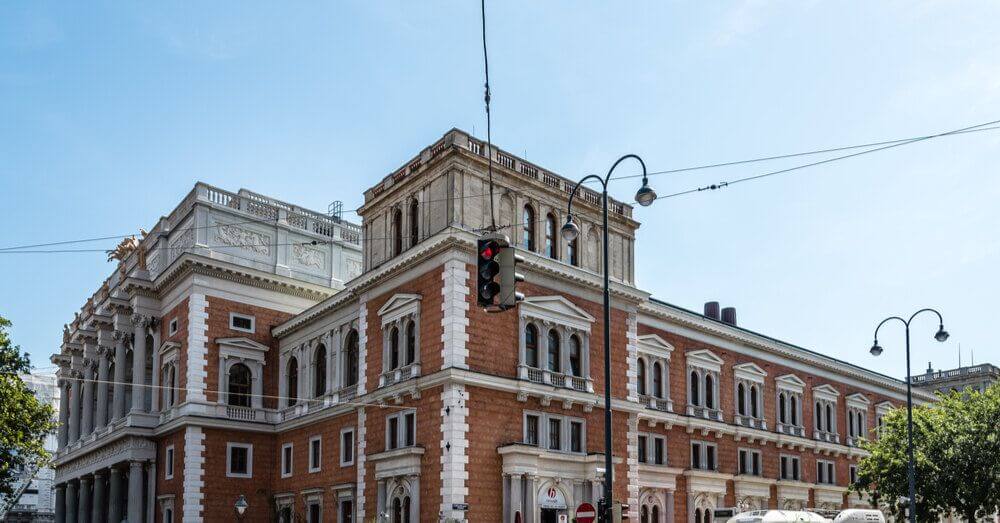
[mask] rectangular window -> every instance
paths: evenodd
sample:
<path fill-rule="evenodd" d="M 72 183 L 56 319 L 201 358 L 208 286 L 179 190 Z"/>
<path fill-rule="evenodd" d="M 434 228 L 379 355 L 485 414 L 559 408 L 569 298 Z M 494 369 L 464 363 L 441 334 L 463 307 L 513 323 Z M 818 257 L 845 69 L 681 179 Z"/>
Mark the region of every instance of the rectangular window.
<path fill-rule="evenodd" d="M 350 466 L 354 464 L 354 438 L 355 434 L 353 428 L 342 429 L 340 436 L 340 443 L 341 447 L 340 458 L 340 466 Z"/>
<path fill-rule="evenodd" d="M 701 454 L 702 444 L 694 442 L 691 445 L 691 465 L 692 469 L 702 469 L 702 459 Z"/>
<path fill-rule="evenodd" d="M 410 410 L 405 412 L 400 412 L 387 416 L 386 433 L 386 450 L 391 450 L 403 447 L 415 446 L 415 411 Z"/>
<path fill-rule="evenodd" d="M 798 481 L 800 478 L 800 465 L 798 457 L 788 457 L 789 471 L 787 479 Z"/>
<path fill-rule="evenodd" d="M 255 331 L 255 318 L 252 316 L 235 313 L 230 313 L 230 329 L 243 332 L 254 333 Z"/>
<path fill-rule="evenodd" d="M 391 416 L 388 421 L 388 432 L 386 444 L 387 451 L 398 448 L 399 430 L 399 418 L 395 416 Z"/>
<path fill-rule="evenodd" d="M 857 466 L 855 465 L 850 465 L 849 468 L 850 481 L 852 485 L 856 483 L 857 481 Z"/>
<path fill-rule="evenodd" d="M 321 470 L 321 436 L 316 436 L 309 439 L 309 472 L 312 473 L 317 472 Z"/>
<path fill-rule="evenodd" d="M 561 419 L 552 418 L 554 419 L 549 419 L 548 428 L 548 448 L 551 450 L 561 450 L 561 426 L 562 424 Z"/>
<path fill-rule="evenodd" d="M 338 523 L 353 523 L 354 515 L 353 500 L 349 499 L 345 499 L 340 501 L 340 518 Z"/>
<path fill-rule="evenodd" d="M 405 435 L 404 446 L 415 446 L 415 412 L 411 412 L 404 415 L 405 429 Z"/>
<path fill-rule="evenodd" d="M 535 415 L 525 415 L 525 424 L 524 443 L 535 446 L 539 445 L 539 417 Z"/>
<path fill-rule="evenodd" d="M 570 451 L 578 453 L 583 452 L 583 423 L 576 421 L 570 421 Z"/>
<path fill-rule="evenodd" d="M 322 520 L 321 515 L 321 504 L 317 502 L 311 502 L 308 506 L 307 519 L 307 523 L 321 523 Z"/>
<path fill-rule="evenodd" d="M 248 444 L 234 443 L 227 443 L 227 477 L 242 478 L 252 478 L 252 445 Z"/>
<path fill-rule="evenodd" d="M 706 444 L 705 446 L 706 454 L 706 458 L 705 462 L 707 470 L 716 470 L 716 466 L 715 451 L 716 449 L 714 445 Z"/>
<path fill-rule="evenodd" d="M 639 435 L 638 438 L 637 448 L 638 452 L 638 463 L 647 463 L 648 460 L 647 455 L 647 447 L 648 443 L 647 436 L 643 435 Z"/>
<path fill-rule="evenodd" d="M 281 477 L 283 478 L 290 477 L 293 472 L 293 444 L 287 443 L 281 447 Z"/>
<path fill-rule="evenodd" d="M 179 319 L 175 318 L 170 320 L 168 324 L 168 336 L 171 336 L 177 333 L 178 329 L 178 320 Z"/>
<path fill-rule="evenodd" d="M 761 476 L 761 452 L 756 450 L 746 449 L 740 449 L 738 453 L 739 465 L 739 473 L 745 475 Z"/>
<path fill-rule="evenodd" d="M 171 446 L 166 447 L 165 454 L 165 480 L 173 479 L 174 475 L 174 445 L 169 445 Z"/>
<path fill-rule="evenodd" d="M 664 438 L 658 437 L 654 437 L 652 441 L 653 441 L 653 463 L 657 465 L 665 465 L 665 442 Z"/>

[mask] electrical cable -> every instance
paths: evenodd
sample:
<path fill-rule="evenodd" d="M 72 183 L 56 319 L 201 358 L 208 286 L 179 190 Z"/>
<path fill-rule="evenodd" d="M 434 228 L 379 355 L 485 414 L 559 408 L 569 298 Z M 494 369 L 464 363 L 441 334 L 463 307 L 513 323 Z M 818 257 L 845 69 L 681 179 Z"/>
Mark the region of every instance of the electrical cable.
<path fill-rule="evenodd" d="M 491 226 L 495 232 L 496 226 L 496 222 L 494 206 L 494 188 L 492 167 L 493 159 L 493 155 L 491 141 L 491 114 L 490 110 L 491 92 L 489 82 L 489 69 L 487 48 L 486 27 L 485 0 L 481 0 L 482 28 L 483 54 L 484 58 L 485 80 L 485 93 L 484 97 L 487 123 L 487 147 L 488 167 L 490 210 Z"/>

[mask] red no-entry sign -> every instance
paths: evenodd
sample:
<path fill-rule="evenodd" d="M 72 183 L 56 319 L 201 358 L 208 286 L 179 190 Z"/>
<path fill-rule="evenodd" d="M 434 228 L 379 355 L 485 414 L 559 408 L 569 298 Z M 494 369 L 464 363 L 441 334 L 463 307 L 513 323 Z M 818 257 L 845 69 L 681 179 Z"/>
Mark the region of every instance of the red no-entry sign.
<path fill-rule="evenodd" d="M 584 501 L 577 507 L 575 516 L 578 523 L 593 523 L 596 519 L 596 511 L 593 505 Z"/>

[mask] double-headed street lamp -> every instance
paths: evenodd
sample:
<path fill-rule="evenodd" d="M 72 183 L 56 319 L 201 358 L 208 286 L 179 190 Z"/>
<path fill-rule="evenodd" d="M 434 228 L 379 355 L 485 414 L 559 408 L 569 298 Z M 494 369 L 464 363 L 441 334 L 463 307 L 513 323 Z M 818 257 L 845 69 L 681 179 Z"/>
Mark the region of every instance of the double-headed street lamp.
<path fill-rule="evenodd" d="M 587 175 L 575 185 L 570 195 L 567 210 L 567 219 L 561 231 L 564 238 L 571 242 L 579 236 L 580 229 L 573 219 L 572 208 L 574 197 L 581 184 L 593 178 L 602 184 L 603 229 L 603 299 L 604 377 L 605 421 L 604 425 L 605 455 L 604 510 L 602 521 L 610 513 L 612 504 L 613 463 L 612 456 L 612 424 L 610 362 L 610 308 L 608 202 L 608 184 L 612 173 L 621 162 L 630 158 L 637 160 L 642 167 L 643 174 L 642 185 L 636 194 L 635 201 L 644 206 L 650 206 L 658 195 L 648 185 L 646 166 L 639 156 L 632 154 L 627 154 L 616 161 L 603 179 L 596 175 Z"/>
<path fill-rule="evenodd" d="M 907 473 L 908 479 L 909 513 L 908 518 L 911 523 L 915 523 L 916 519 L 915 488 L 915 469 L 913 439 L 912 402 L 912 393 L 910 361 L 910 325 L 914 318 L 923 312 L 931 312 L 937 315 L 939 322 L 939 328 L 934 337 L 939 343 L 947 340 L 949 336 L 943 325 L 943 319 L 940 313 L 934 309 L 927 308 L 916 311 L 907 321 L 897 316 L 889 317 L 880 322 L 875 330 L 874 341 L 870 351 L 873 356 L 878 356 L 884 351 L 878 342 L 878 332 L 883 325 L 891 320 L 897 320 L 905 325 L 907 388 L 907 441 L 908 463 Z"/>

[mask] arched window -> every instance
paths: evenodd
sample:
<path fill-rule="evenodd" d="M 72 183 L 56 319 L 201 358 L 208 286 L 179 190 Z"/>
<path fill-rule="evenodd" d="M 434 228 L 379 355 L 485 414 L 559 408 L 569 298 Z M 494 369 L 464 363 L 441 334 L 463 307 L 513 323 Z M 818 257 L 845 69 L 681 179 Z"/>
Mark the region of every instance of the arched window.
<path fill-rule="evenodd" d="M 710 409 L 714 409 L 714 388 L 713 379 L 710 374 L 705 376 L 705 407 Z"/>
<path fill-rule="evenodd" d="M 392 507 L 392 523 L 402 523 L 403 519 L 403 515 L 401 499 L 397 497 L 393 500 Z"/>
<path fill-rule="evenodd" d="M 816 430 L 823 431 L 823 417 L 822 406 L 820 402 L 816 402 L 815 407 L 816 426 Z"/>
<path fill-rule="evenodd" d="M 409 227 L 409 246 L 412 247 L 418 243 L 419 239 L 419 211 L 417 199 L 415 199 L 410 202 L 408 213 Z"/>
<path fill-rule="evenodd" d="M 554 330 L 549 329 L 547 338 L 548 344 L 547 350 L 548 358 L 548 369 L 552 372 L 561 372 L 560 349 L 560 338 L 558 333 Z"/>
<path fill-rule="evenodd" d="M 783 424 L 787 423 L 786 404 L 786 398 L 784 393 L 780 393 L 778 398 L 779 416 L 779 422 Z"/>
<path fill-rule="evenodd" d="M 410 519 L 411 501 L 409 496 L 405 496 L 403 502 L 403 523 L 410 523 Z"/>
<path fill-rule="evenodd" d="M 640 512 L 640 523 L 649 523 L 649 510 L 648 505 L 642 505 Z"/>
<path fill-rule="evenodd" d="M 711 523 L 712 512 L 708 509 L 705 509 L 703 513 L 703 523 Z"/>
<path fill-rule="evenodd" d="M 525 329 L 525 357 L 526 361 L 525 362 L 528 367 L 537 368 L 539 367 L 538 351 L 538 336 L 537 329 L 533 324 L 528 324 Z"/>
<path fill-rule="evenodd" d="M 315 351 L 313 364 L 314 370 L 313 380 L 314 386 L 314 397 L 319 397 L 326 393 L 326 350 L 325 345 L 320 344 Z"/>
<path fill-rule="evenodd" d="M 545 230 L 545 255 L 556 260 L 557 256 L 556 228 L 557 230 L 556 219 L 552 213 L 546 215 Z"/>
<path fill-rule="evenodd" d="M 790 402 L 790 411 L 791 425 L 798 426 L 798 402 L 797 397 L 793 395 Z"/>
<path fill-rule="evenodd" d="M 570 264 L 574 266 L 579 266 L 578 243 L 578 239 L 574 238 L 573 240 L 567 242 L 567 257 Z"/>
<path fill-rule="evenodd" d="M 855 428 L 855 419 L 854 414 L 849 412 L 847 418 L 848 416 L 849 429 L 848 434 L 852 437 L 856 435 Z"/>
<path fill-rule="evenodd" d="M 358 374 L 359 360 L 359 342 L 357 330 L 352 329 L 347 336 L 345 346 L 345 359 L 344 364 L 345 368 L 344 383 L 344 387 L 356 385 L 359 378 Z"/>
<path fill-rule="evenodd" d="M 392 229 L 393 255 L 399 255 L 402 251 L 402 239 L 403 235 L 402 226 L 402 211 L 398 208 L 393 211 L 392 220 Z"/>
<path fill-rule="evenodd" d="M 251 391 L 251 373 L 249 368 L 245 365 L 241 363 L 236 363 L 230 368 L 228 376 L 228 387 L 227 404 L 231 406 L 246 407 L 250 407 Z"/>
<path fill-rule="evenodd" d="M 866 427 L 864 422 L 862 412 L 857 412 L 856 414 L 857 418 L 856 422 L 857 434 L 862 437 L 865 436 L 865 431 Z"/>
<path fill-rule="evenodd" d="M 745 402 L 745 393 L 744 384 L 740 383 L 737 388 L 737 409 L 739 415 L 746 415 Z"/>
<path fill-rule="evenodd" d="M 646 395 L 646 364 L 644 358 L 638 358 L 637 363 L 637 393 L 640 395 Z"/>
<path fill-rule="evenodd" d="M 833 429 L 832 409 L 829 403 L 826 407 L 826 418 L 825 422 L 827 432 L 831 432 L 835 429 Z"/>
<path fill-rule="evenodd" d="M 570 352 L 569 356 L 570 362 L 570 371 L 573 376 L 582 377 L 582 346 L 579 336 L 573 335 L 570 339 Z"/>
<path fill-rule="evenodd" d="M 293 406 L 297 404 L 298 396 L 298 365 L 297 358 L 293 356 L 289 360 L 287 364 L 287 378 L 285 395 L 286 395 L 288 406 Z"/>
<path fill-rule="evenodd" d="M 750 401 L 751 415 L 754 419 L 759 417 L 758 406 L 758 394 L 756 386 L 752 385 L 750 388 Z"/>
<path fill-rule="evenodd" d="M 414 321 L 410 320 L 407 324 L 406 329 L 406 364 L 409 365 L 415 361 L 416 351 L 416 326 Z"/>
<path fill-rule="evenodd" d="M 691 404 L 696 406 L 700 405 L 700 381 L 698 373 L 696 371 L 692 371 L 690 375 L 690 388 Z"/>
<path fill-rule="evenodd" d="M 657 360 L 652 367 L 652 379 L 653 395 L 657 398 L 663 398 L 662 368 L 661 364 Z"/>
<path fill-rule="evenodd" d="M 171 408 L 174 404 L 176 399 L 176 385 L 175 381 L 176 377 L 176 371 L 173 364 L 169 364 L 163 368 L 162 375 L 162 384 L 165 388 L 163 390 L 163 409 Z"/>
<path fill-rule="evenodd" d="M 695 517 L 694 519 L 696 523 L 701 523 L 702 519 L 702 510 L 698 507 L 695 511 Z"/>
<path fill-rule="evenodd" d="M 534 210 L 529 204 L 524 206 L 522 219 L 523 245 L 526 250 L 531 251 L 535 251 L 535 215 Z"/>
<path fill-rule="evenodd" d="M 395 369 L 399 367 L 400 363 L 400 341 L 398 328 L 394 326 L 390 331 L 389 347 L 390 369 Z"/>
<path fill-rule="evenodd" d="M 659 510 L 658 505 L 653 505 L 651 511 L 651 523 L 660 523 Z"/>

